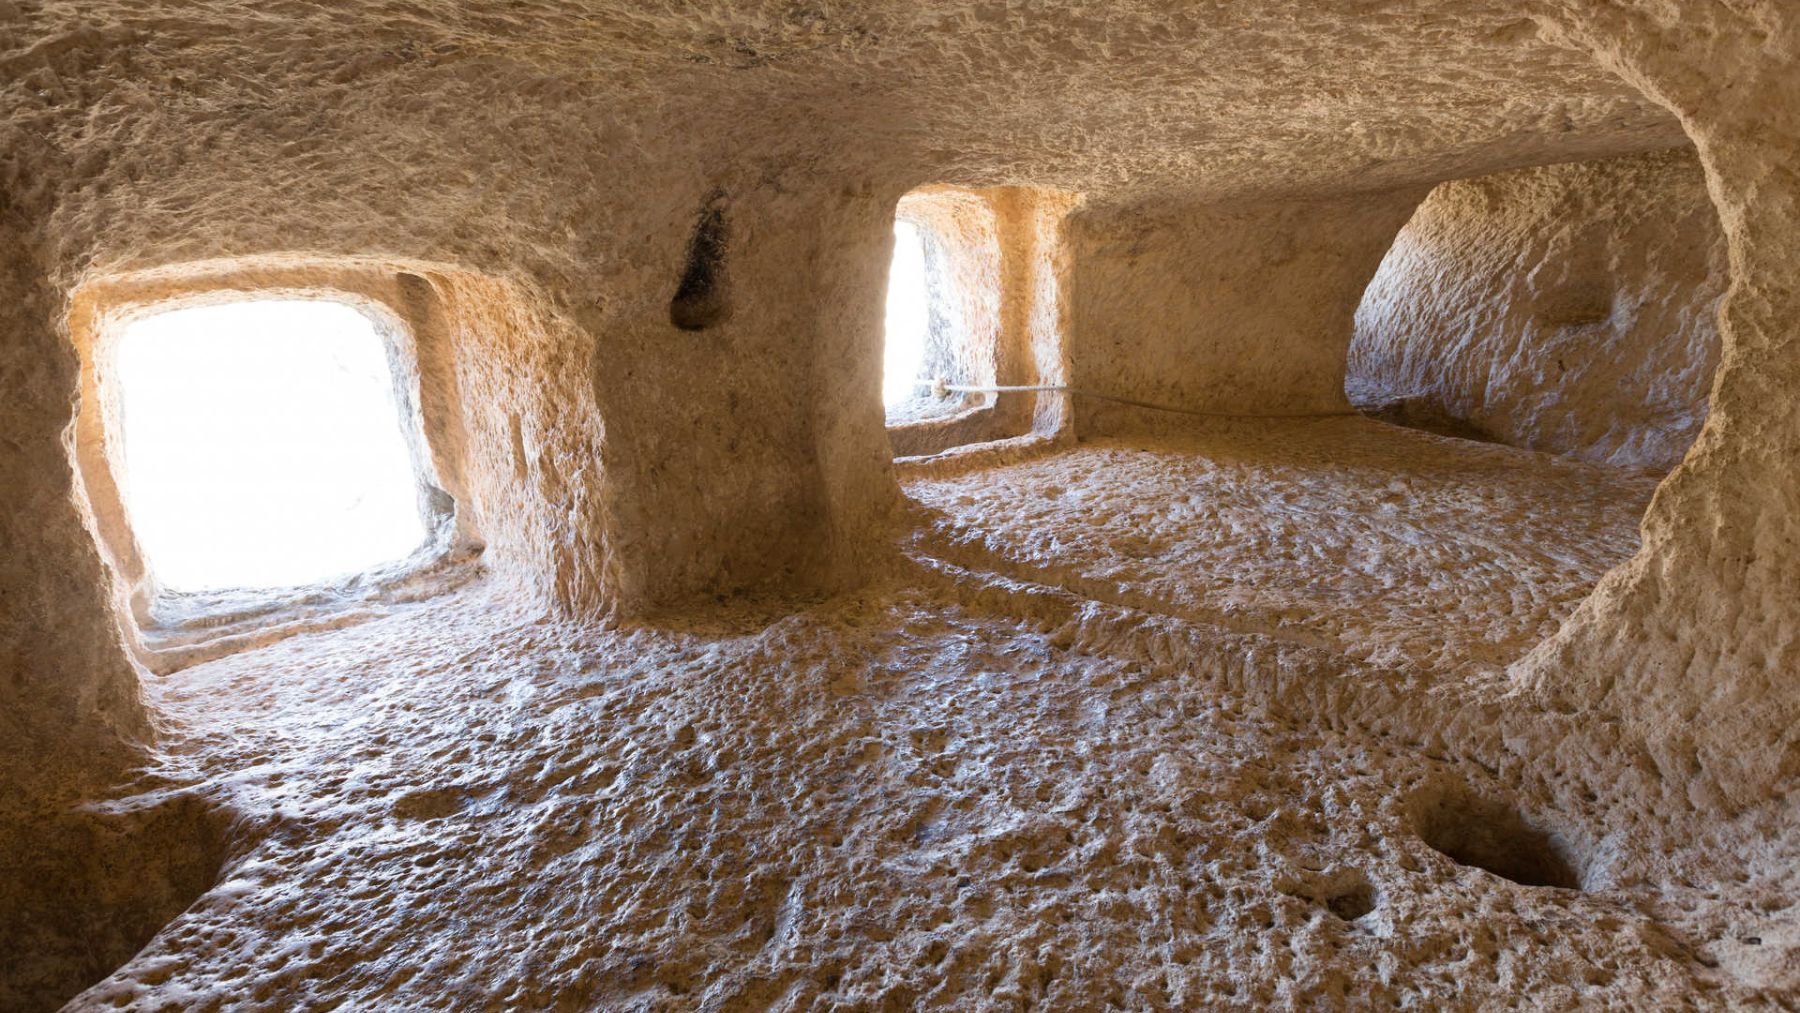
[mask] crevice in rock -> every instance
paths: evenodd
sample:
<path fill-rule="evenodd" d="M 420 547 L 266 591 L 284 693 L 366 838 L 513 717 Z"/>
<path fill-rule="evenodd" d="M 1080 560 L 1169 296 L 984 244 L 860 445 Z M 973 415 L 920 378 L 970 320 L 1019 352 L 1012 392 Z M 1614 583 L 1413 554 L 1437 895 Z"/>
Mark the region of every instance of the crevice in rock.
<path fill-rule="evenodd" d="M 1354 922 L 1373 912 L 1377 905 L 1377 895 L 1373 887 L 1361 873 L 1357 872 L 1340 884 L 1322 900 L 1323 906 L 1333 915 L 1345 922 Z"/>
<path fill-rule="evenodd" d="M 677 290 L 670 304 L 670 322 L 680 330 L 695 331 L 709 329 L 726 321 L 732 313 L 727 259 L 730 237 L 724 195 L 716 190 L 702 208 L 689 243 L 684 270 Z"/>

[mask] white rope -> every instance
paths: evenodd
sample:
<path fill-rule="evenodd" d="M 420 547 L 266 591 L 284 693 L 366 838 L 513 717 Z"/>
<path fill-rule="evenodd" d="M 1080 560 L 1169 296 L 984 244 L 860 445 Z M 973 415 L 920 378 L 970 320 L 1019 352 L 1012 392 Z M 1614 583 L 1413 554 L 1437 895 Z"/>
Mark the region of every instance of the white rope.
<path fill-rule="evenodd" d="M 1109 394 L 1061 385 L 999 385 L 983 386 L 948 384 L 941 378 L 917 381 L 917 386 L 928 387 L 933 396 L 941 398 L 950 393 L 986 393 L 1053 392 L 1108 401 L 1146 409 L 1212 418 L 1296 419 L 1356 416 L 1362 413 L 1353 409 L 1321 412 L 1265 413 L 1219 412 L 1203 411 L 1142 401 Z"/>

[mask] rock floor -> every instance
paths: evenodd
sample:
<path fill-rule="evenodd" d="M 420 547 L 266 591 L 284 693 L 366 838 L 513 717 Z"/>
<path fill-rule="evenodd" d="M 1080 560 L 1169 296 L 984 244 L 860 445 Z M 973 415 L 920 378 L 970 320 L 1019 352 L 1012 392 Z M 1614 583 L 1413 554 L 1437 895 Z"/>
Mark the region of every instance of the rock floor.
<path fill-rule="evenodd" d="M 1178 439 L 1094 442 L 1033 462 L 951 479 L 913 482 L 908 493 L 935 511 L 925 542 L 929 551 L 979 567 L 1071 589 L 1089 598 L 1311 644 L 1362 660 L 1448 678 L 1495 671 L 1550 634 L 1607 569 L 1629 557 L 1639 544 L 1637 527 L 1660 476 L 1586 464 L 1496 445 L 1450 439 L 1359 419 L 1228 426 Z"/>
<path fill-rule="evenodd" d="M 1164 1009 L 1794 1008 L 1800 956 L 1794 844 L 1771 835 L 1778 812 L 1707 823 L 1681 815 L 1681 793 L 1598 721 L 1533 710 L 1507 697 L 1500 670 L 1569 612 L 1601 572 L 1628 555 L 1654 479 L 1352 421 L 1142 443 L 1096 442 L 1021 465 L 908 485 L 924 513 L 903 565 L 862 593 L 764 616 L 744 605 L 679 626 L 610 630 L 544 619 L 485 584 L 352 628 L 305 636 L 185 670 L 147 688 L 167 732 L 157 764 L 103 813 L 143 821 L 199 799 L 221 824 L 218 880 L 132 959 L 74 1001 L 73 1008 L 455 1010 Z M 1423 839 L 1463 852 L 1532 842 L 1502 824 L 1517 810 L 1586 888 L 1528 887 L 1453 860 Z M 140 834 L 147 856 L 179 833 Z M 99 909 L 131 892 L 96 886 Z"/>

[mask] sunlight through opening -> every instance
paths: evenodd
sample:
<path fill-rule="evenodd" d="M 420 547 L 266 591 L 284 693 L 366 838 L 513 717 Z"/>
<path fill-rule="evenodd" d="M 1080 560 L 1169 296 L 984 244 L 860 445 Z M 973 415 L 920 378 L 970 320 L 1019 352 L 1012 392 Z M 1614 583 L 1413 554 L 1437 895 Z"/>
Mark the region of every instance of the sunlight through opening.
<path fill-rule="evenodd" d="M 345 303 L 268 299 L 169 311 L 132 322 L 120 337 L 117 352 L 124 500 L 134 532 L 160 587 L 188 591 L 243 587 L 270 588 L 315 583 L 406 557 L 426 540 L 414 468 L 402 429 L 385 343 L 365 315 Z"/>
<path fill-rule="evenodd" d="M 885 329 L 884 406 L 891 407 L 925 393 L 917 384 L 922 377 L 929 331 L 929 313 L 923 236 L 913 224 L 898 220 L 895 225 L 895 245 L 888 286 Z"/>

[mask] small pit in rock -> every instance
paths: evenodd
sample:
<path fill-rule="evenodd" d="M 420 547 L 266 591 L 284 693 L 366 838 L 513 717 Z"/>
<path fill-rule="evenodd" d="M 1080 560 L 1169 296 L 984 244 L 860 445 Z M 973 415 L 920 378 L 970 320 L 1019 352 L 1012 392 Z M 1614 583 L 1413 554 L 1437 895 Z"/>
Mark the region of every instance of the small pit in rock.
<path fill-rule="evenodd" d="M 1513 805 L 1468 793 L 1452 792 L 1420 805 L 1416 819 L 1417 832 L 1427 845 L 1461 865 L 1473 866 L 1520 885 L 1578 890 L 1582 888 L 1580 865 L 1564 840 L 1530 822 Z"/>
<path fill-rule="evenodd" d="M 1371 913 L 1376 908 L 1376 894 L 1371 884 L 1359 874 L 1341 885 L 1323 900 L 1324 906 L 1329 912 L 1345 922 L 1354 922 Z"/>

